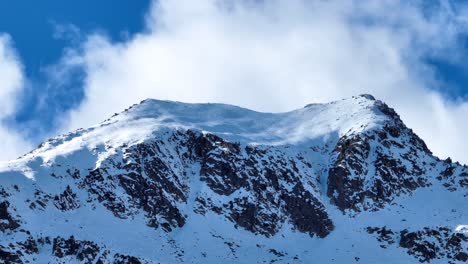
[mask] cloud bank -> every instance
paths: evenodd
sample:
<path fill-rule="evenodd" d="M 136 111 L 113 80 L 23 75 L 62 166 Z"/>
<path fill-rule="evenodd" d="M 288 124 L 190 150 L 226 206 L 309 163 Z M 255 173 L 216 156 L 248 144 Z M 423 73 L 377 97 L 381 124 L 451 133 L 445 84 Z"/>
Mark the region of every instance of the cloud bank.
<path fill-rule="evenodd" d="M 21 64 L 18 59 L 14 50 L 11 46 L 11 41 L 9 36 L 5 34 L 0 34 L 0 151 L 0 161 L 15 158 L 29 150 L 30 150 L 30 145 L 19 133 L 5 124 L 5 120 L 11 116 L 16 111 L 16 100 L 17 96 L 21 91 L 24 86 L 24 77 Z"/>
<path fill-rule="evenodd" d="M 468 143 L 466 139 L 468 103 L 461 98 L 454 100 L 445 98 L 436 88 L 445 85 L 437 80 L 433 67 L 427 63 L 427 58 L 441 58 L 445 60 L 458 61 L 463 59 L 459 41 L 461 35 L 466 34 L 467 8 L 445 1 L 429 7 L 425 1 L 325 1 L 278 0 L 266 1 L 162 0 L 154 4 L 146 18 L 147 28 L 124 43 L 114 43 L 101 34 L 90 35 L 80 49 L 69 51 L 60 64 L 61 75 L 68 69 L 79 67 L 85 70 L 85 99 L 79 107 L 71 112 L 66 129 L 85 127 L 148 97 L 189 102 L 221 102 L 234 104 L 262 111 L 286 111 L 301 107 L 308 103 L 325 102 L 362 93 L 371 93 L 395 107 L 409 127 L 413 128 L 428 144 L 435 154 L 468 163 Z"/>

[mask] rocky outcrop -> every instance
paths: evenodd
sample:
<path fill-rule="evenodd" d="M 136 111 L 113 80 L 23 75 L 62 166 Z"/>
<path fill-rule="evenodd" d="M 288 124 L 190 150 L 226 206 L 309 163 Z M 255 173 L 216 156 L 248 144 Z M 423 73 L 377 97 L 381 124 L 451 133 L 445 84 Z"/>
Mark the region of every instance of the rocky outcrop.
<path fill-rule="evenodd" d="M 78 200 L 76 195 L 68 185 L 65 190 L 59 195 L 55 195 L 54 200 L 54 206 L 58 209 L 62 211 L 68 211 L 76 209 L 80 207 L 80 204 Z"/>
<path fill-rule="evenodd" d="M 432 155 L 423 141 L 404 125 L 394 110 L 381 102 L 377 104 L 381 112 L 390 118 L 382 128 L 377 130 L 369 130 L 364 133 L 357 134 L 351 133 L 340 138 L 333 151 L 335 157 L 328 173 L 328 186 L 327 195 L 331 198 L 332 202 L 342 210 L 350 209 L 356 212 L 367 210 L 378 210 L 401 194 L 410 193 L 417 188 L 428 186 L 429 182 L 426 173 L 434 168 L 435 164 L 427 164 L 421 157 L 428 157 L 432 160 Z"/>
<path fill-rule="evenodd" d="M 466 262 L 468 259 L 468 237 L 465 233 L 459 232 L 455 232 L 447 227 L 430 228 L 426 227 L 421 230 L 411 231 L 406 229 L 398 231 L 396 230 L 391 230 L 385 227 L 368 227 L 366 231 L 376 237 L 382 247 L 386 248 L 392 245 L 406 249 L 408 254 L 413 256 L 421 262 L 427 262 L 428 263 L 435 259 L 449 259 L 453 261 L 457 261 Z"/>
<path fill-rule="evenodd" d="M 79 240 L 72 236 L 67 238 L 59 237 L 52 238 L 48 237 L 43 237 L 36 239 L 30 237 L 26 240 L 11 244 L 8 247 L 0 246 L 0 260 L 4 263 L 29 263 L 22 258 L 28 256 L 28 258 L 38 262 L 40 251 L 50 251 L 49 263 L 81 263 L 85 264 L 100 263 L 144 264 L 149 262 L 134 256 L 117 253 L 111 251 L 104 245 L 99 245 L 91 241 Z"/>
<path fill-rule="evenodd" d="M 11 208 L 10 203 L 7 201 L 2 201 L 4 202 L 0 202 L 0 231 L 3 232 L 13 231 L 19 227 L 20 227 L 20 224 L 18 220 L 14 219 L 13 215 L 12 214 L 13 208 Z"/>
<path fill-rule="evenodd" d="M 214 135 L 207 135 L 197 134 L 189 131 L 189 143 L 194 145 L 194 159 L 201 162 L 200 179 L 208 185 L 212 191 L 220 195 L 229 197 L 238 192 L 237 197 L 219 205 L 219 213 L 223 213 L 237 225 L 254 233 L 270 236 L 275 234 L 285 221 L 289 222 L 301 232 L 324 237 L 333 230 L 333 225 L 322 203 L 310 192 L 315 187 L 308 184 L 308 188 L 304 187 L 303 178 L 296 166 L 302 161 L 295 159 L 283 159 L 284 154 L 265 148 L 239 145 L 228 142 Z M 197 208 L 202 208 L 206 205 L 211 206 L 206 209 L 215 207 L 203 197 L 198 197 L 199 204 Z"/>
<path fill-rule="evenodd" d="M 54 238 L 52 248 L 52 255 L 59 258 L 63 258 L 67 256 L 71 256 L 76 257 L 77 260 L 82 261 L 87 263 L 91 263 L 95 259 L 98 254 L 100 250 L 99 246 L 92 242 L 88 241 L 77 241 L 72 235 L 70 238 L 66 239 L 60 237 Z"/>

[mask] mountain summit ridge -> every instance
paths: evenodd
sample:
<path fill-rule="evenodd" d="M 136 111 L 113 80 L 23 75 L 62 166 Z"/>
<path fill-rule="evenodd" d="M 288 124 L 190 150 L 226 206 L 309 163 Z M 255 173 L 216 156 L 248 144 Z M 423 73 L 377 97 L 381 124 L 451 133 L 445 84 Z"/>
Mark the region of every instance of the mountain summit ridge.
<path fill-rule="evenodd" d="M 193 104 L 147 99 L 97 125 L 52 138 L 24 156 L 2 165 L 0 172 L 0 259 L 12 263 L 39 262 L 48 263 L 218 263 L 222 261 L 230 263 L 274 262 L 285 263 L 307 263 L 312 259 L 325 263 L 343 262 L 374 263 L 378 262 L 405 263 L 417 261 L 434 263 L 461 262 L 468 260 L 468 235 L 459 231 L 467 219 L 468 167 L 434 157 L 424 142 L 405 125 L 394 110 L 370 95 L 362 95 L 325 104 L 312 104 L 300 109 L 282 113 L 262 113 L 226 104 Z"/>
<path fill-rule="evenodd" d="M 52 142 L 59 144 L 67 142 L 67 138 L 73 138 L 82 136 L 100 129 L 105 130 L 108 126 L 120 133 L 122 128 L 117 125 L 121 123 L 127 123 L 139 129 L 146 129 L 147 134 L 134 134 L 129 137 L 129 141 L 133 139 L 144 139 L 152 136 L 152 132 L 162 128 L 177 129 L 177 128 L 197 130 L 217 135 L 233 141 L 270 145 L 289 143 L 288 138 L 299 140 L 309 137 L 315 132 L 312 136 L 318 136 L 330 133 L 337 132 L 341 135 L 352 129 L 361 130 L 365 127 L 370 127 L 389 118 L 399 118 L 393 110 L 380 101 L 369 95 L 361 95 L 354 97 L 328 103 L 308 105 L 303 108 L 281 113 L 263 113 L 228 104 L 208 103 L 184 103 L 173 101 L 150 99 L 146 99 L 113 116 L 105 121 L 86 129 L 80 129 L 48 140 L 42 144 L 34 152 L 46 149 L 47 144 Z M 287 130 L 295 132 L 283 136 L 277 135 Z M 92 134 L 103 141 L 111 140 Z M 330 129 L 318 131 L 314 127 L 319 128 L 323 127 Z M 380 111 L 390 109 L 386 114 Z M 297 128 L 307 131 L 300 133 Z M 346 113 L 344 110 L 357 112 Z M 130 125 L 124 125 L 126 129 Z M 49 146 L 55 148 L 55 144 Z M 345 121 L 340 123 L 339 119 Z M 130 142 L 119 142 L 121 144 Z"/>

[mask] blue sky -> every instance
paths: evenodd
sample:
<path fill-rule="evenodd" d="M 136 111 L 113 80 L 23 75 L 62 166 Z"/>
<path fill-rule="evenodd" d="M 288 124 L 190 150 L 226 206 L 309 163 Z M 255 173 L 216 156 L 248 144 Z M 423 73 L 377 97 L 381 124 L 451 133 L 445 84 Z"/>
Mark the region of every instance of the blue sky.
<path fill-rule="evenodd" d="M 60 57 L 64 47 L 70 45 L 68 40 L 54 38 L 55 25 L 65 25 L 72 24 L 78 27 L 83 33 L 95 31 L 104 31 L 117 41 L 123 39 L 126 33 L 131 34 L 140 31 L 143 27 L 143 17 L 149 6 L 149 0 L 136 0 L 132 1 L 120 0 L 106 0 L 94 1 L 90 0 L 72 1 L 48 0 L 39 1 L 21 0 L 14 1 L 0 1 L 0 31 L 9 33 L 13 38 L 15 47 L 19 52 L 28 74 L 33 77 L 39 76 L 40 67 L 55 62 Z"/>
<path fill-rule="evenodd" d="M 39 1 L 21 0 L 13 1 L 0 1 L 0 32 L 6 32 L 11 36 L 14 47 L 22 62 L 25 74 L 30 82 L 30 86 L 20 96 L 21 104 L 15 115 L 9 121 L 10 125 L 26 129 L 27 136 L 32 137 L 34 141 L 39 141 L 54 128 L 58 112 L 66 111 L 76 106 L 84 97 L 81 81 L 83 77 L 78 70 L 73 80 L 67 86 L 54 88 L 47 83 L 47 76 L 44 72 L 44 68 L 59 61 L 65 48 L 73 47 L 81 36 L 95 32 L 100 32 L 108 36 L 115 41 L 122 41 L 144 28 L 144 16 L 148 9 L 150 1 L 146 0 L 104 0 L 96 1 L 88 0 L 72 1 L 50 0 Z M 76 35 L 60 36 L 57 31 L 61 27 L 70 27 L 71 24 L 79 30 Z M 38 102 L 44 93 L 49 93 L 45 106 L 38 106 Z"/>
<path fill-rule="evenodd" d="M 468 108 L 468 9 L 464 1 L 352 1 L 344 3 L 340 1 L 290 0 L 264 1 L 162 0 L 151 6 L 151 0 L 133 0 L 67 1 L 53 0 L 35 1 L 0 1 L 0 33 L 9 37 L 6 51 L 17 55 L 12 64 L 18 66 L 23 81 L 16 88 L 0 87 L 5 90 L 14 90 L 14 109 L 0 114 L 0 136 L 11 136 L 27 143 L 8 157 L 23 152 L 48 137 L 80 127 L 87 127 L 147 97 L 192 102 L 220 102 L 236 104 L 262 111 L 286 111 L 314 102 L 325 102 L 362 93 L 371 93 L 395 107 L 405 122 L 427 141 L 430 148 L 443 157 L 450 155 L 461 161 L 468 162 L 466 137 Z M 11 99 L 0 98 L 2 105 Z"/>

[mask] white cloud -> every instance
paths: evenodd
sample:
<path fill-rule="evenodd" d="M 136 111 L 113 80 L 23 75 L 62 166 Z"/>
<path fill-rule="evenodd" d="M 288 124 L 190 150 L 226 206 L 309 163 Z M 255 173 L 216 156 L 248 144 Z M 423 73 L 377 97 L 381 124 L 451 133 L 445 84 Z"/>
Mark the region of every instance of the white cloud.
<path fill-rule="evenodd" d="M 22 68 L 21 64 L 10 44 L 10 37 L 4 34 L 0 34 L 0 151 L 0 161 L 1 161 L 15 158 L 31 149 L 29 145 L 15 130 L 11 129 L 3 123 L 4 119 L 13 114 L 16 108 L 16 96 L 23 87 L 24 82 Z"/>
<path fill-rule="evenodd" d="M 452 8 L 450 2 L 442 1 L 441 7 L 428 9 L 422 6 L 424 2 L 392 1 L 324 1 L 276 0 L 270 1 L 162 0 L 154 4 L 147 17 L 147 29 L 126 42 L 116 44 L 99 34 L 90 36 L 80 50 L 70 51 L 59 66 L 62 70 L 74 67 L 84 67 L 86 74 L 85 92 L 86 98 L 79 108 L 72 111 L 67 128 L 85 127 L 148 97 L 193 102 L 225 102 L 264 111 L 286 111 L 314 102 L 324 102 L 363 93 L 371 93 L 395 107 L 409 127 L 413 128 L 428 144 L 435 153 L 444 157 L 449 155 L 468 164 L 468 143 L 466 139 L 468 108 L 466 101 L 448 101 L 441 95 L 427 88 L 439 84 L 423 58 L 430 55 L 458 61 L 461 55 L 458 51 L 458 37 L 467 20 L 462 8 Z"/>

